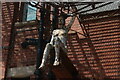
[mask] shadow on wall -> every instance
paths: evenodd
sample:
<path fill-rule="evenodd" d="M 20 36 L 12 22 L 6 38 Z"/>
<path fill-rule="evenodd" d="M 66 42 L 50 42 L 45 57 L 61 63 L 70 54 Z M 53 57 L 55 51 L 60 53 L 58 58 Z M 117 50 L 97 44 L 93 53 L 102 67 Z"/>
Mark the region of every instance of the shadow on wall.
<path fill-rule="evenodd" d="M 77 69 L 79 72 L 79 78 L 83 78 L 84 79 L 86 77 L 94 79 L 92 78 L 94 78 L 98 79 L 100 76 L 100 74 L 95 70 L 99 70 L 98 66 L 97 66 L 98 64 L 96 60 L 95 62 L 94 55 L 91 53 L 94 52 L 90 50 L 92 50 L 90 45 L 90 43 L 88 43 L 88 39 L 84 38 L 86 39 L 79 39 L 78 35 L 76 33 L 74 34 L 70 34 L 68 40 L 68 57 L 70 58 L 74 65 Z M 91 47 L 94 48 L 94 46 Z"/>

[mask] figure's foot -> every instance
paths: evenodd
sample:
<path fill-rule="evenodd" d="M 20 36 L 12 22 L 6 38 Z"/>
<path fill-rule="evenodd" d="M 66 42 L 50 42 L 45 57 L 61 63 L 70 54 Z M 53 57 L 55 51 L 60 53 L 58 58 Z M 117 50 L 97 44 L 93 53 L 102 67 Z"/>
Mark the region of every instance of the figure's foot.
<path fill-rule="evenodd" d="M 37 69 L 42 69 L 46 66 L 44 65 L 39 65 L 41 66 Z"/>
<path fill-rule="evenodd" d="M 56 66 L 57 66 L 61 63 L 59 61 L 55 61 L 53 65 Z"/>

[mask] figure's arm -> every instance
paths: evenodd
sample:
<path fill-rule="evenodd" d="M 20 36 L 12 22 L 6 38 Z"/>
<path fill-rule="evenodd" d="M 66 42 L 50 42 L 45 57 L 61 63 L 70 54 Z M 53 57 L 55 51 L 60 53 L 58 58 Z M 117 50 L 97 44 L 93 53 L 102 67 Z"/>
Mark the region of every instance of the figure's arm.
<path fill-rule="evenodd" d="M 50 42 L 50 44 L 54 45 L 54 36 L 53 34 Z"/>

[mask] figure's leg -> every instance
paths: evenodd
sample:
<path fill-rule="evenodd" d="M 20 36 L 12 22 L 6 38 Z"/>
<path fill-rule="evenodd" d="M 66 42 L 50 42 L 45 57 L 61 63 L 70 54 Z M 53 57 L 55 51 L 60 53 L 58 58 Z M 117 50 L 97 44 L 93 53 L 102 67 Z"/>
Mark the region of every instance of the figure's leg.
<path fill-rule="evenodd" d="M 39 68 L 40 68 L 44 67 L 46 62 L 49 55 L 50 51 L 53 47 L 50 43 L 47 43 L 46 47 L 45 47 L 43 55 L 42 62 Z"/>
<path fill-rule="evenodd" d="M 59 65 L 60 61 L 60 56 L 59 55 L 60 53 L 60 49 L 59 42 L 56 41 L 55 44 L 54 48 L 55 46 L 55 60 L 53 65 L 55 65 L 53 66 Z"/>
<path fill-rule="evenodd" d="M 60 42 L 60 48 L 66 53 L 67 53 L 67 49 L 65 45 L 64 47 L 64 44 Z"/>

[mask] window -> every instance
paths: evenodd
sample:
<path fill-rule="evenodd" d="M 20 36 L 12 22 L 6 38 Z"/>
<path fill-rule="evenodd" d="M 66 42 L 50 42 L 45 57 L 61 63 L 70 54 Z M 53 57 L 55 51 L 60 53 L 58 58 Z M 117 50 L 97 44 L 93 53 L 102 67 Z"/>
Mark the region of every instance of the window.
<path fill-rule="evenodd" d="M 23 16 L 23 21 L 28 21 L 37 19 L 36 18 L 36 11 L 37 9 L 36 8 L 31 6 L 27 3 L 25 3 Z"/>

